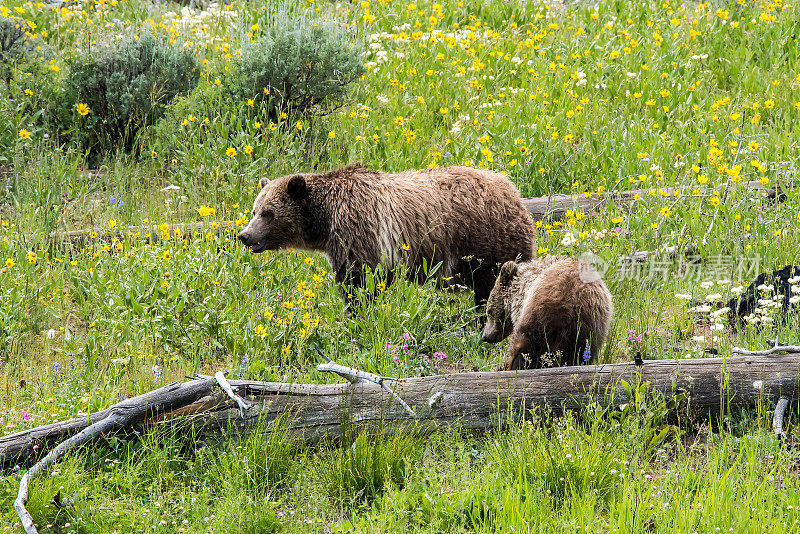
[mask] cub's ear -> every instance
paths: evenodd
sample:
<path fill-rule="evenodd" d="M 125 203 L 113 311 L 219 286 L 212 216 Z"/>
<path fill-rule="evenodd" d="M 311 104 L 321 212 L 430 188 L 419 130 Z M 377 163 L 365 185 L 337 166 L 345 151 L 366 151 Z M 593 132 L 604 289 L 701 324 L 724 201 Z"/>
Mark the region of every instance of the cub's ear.
<path fill-rule="evenodd" d="M 513 261 L 508 261 L 503 264 L 500 270 L 498 278 L 504 284 L 509 284 L 517 276 L 518 272 L 518 264 Z"/>
<path fill-rule="evenodd" d="M 295 175 L 288 180 L 287 187 L 287 191 L 290 197 L 294 199 L 300 199 L 306 196 L 307 192 L 307 184 L 303 176 L 299 175 Z"/>
<path fill-rule="evenodd" d="M 260 185 L 260 189 L 263 189 L 270 181 L 270 179 L 266 177 L 262 178 L 261 178 L 259 183 Z"/>

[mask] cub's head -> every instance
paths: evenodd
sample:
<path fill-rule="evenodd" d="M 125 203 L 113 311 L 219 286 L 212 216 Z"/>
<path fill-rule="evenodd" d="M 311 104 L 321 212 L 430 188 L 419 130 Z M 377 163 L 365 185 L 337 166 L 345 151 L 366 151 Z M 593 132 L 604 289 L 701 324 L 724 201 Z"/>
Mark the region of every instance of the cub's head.
<path fill-rule="evenodd" d="M 518 275 L 519 265 L 513 261 L 508 261 L 502 265 L 498 277 L 487 301 L 487 320 L 482 337 L 483 342 L 495 343 L 503 340 L 511 334 L 513 327 L 511 320 L 511 312 L 510 308 L 512 285 Z"/>
<path fill-rule="evenodd" d="M 254 203 L 250 221 L 238 236 L 239 240 L 255 253 L 287 247 L 306 247 L 309 241 L 310 213 L 308 207 L 308 186 L 305 175 L 297 174 L 273 179 L 263 178 L 260 182 L 261 189 Z"/>

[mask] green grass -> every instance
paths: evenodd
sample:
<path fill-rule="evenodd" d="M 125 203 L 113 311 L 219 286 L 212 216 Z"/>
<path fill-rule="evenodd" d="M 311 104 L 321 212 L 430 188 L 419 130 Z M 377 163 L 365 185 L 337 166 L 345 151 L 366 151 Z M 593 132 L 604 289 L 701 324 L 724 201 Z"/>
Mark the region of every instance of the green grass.
<path fill-rule="evenodd" d="M 15 0 L 0 6 L 0 13 L 33 22 L 44 62 L 35 69 L 17 65 L 10 88 L 0 85 L 0 431 L 3 435 L 96 410 L 195 373 L 223 371 L 247 379 L 320 383 L 341 381 L 315 370 L 317 345 L 339 363 L 397 378 L 499 367 L 506 347 L 482 344 L 471 295 L 402 281 L 381 289 L 379 275 L 358 295 L 360 313 L 348 314 L 325 257 L 297 250 L 255 255 L 239 247 L 232 232 L 215 232 L 222 221 L 244 226 L 261 177 L 336 167 L 355 160 L 385 171 L 464 164 L 505 172 L 525 196 L 644 189 L 644 201 L 633 211 L 610 201 L 596 214 L 572 211 L 562 220 L 537 225 L 538 254 L 598 255 L 616 307 L 602 362 L 706 356 L 705 347 L 729 356 L 731 347 L 765 348 L 768 339 L 798 342 L 798 313 L 733 330 L 701 319 L 688 308 L 714 294 L 726 299 L 760 272 L 800 261 L 800 198 L 792 186 L 800 158 L 800 56 L 796 43 L 798 7 L 750 1 L 706 4 L 618 2 L 551 4 L 526 1 L 433 2 L 239 2 L 211 10 L 202 20 L 173 2 L 156 6 L 139 0 L 74 4 L 61 12 Z M 613 532 L 798 532 L 798 459 L 791 416 L 789 447 L 781 448 L 771 434 L 768 404 L 696 425 L 683 416 L 679 403 L 640 397 L 620 412 L 593 408 L 558 420 L 544 413 L 486 434 L 351 436 L 306 448 L 275 431 L 217 442 L 183 428 L 154 428 L 132 442 L 112 440 L 64 459 L 32 484 L 29 508 L 43 532 Z M 171 105 L 164 119 L 139 133 L 133 153 L 83 154 L 69 140 L 84 124 L 76 112 L 73 131 L 55 131 L 39 112 L 67 72 L 64 54 L 142 27 L 195 51 L 203 67 L 199 87 Z M 277 11 L 339 22 L 362 56 L 368 72 L 351 87 L 346 106 L 330 114 L 311 117 L 269 117 L 267 109 L 231 99 L 237 51 L 263 32 Z M 135 234 L 109 244 L 93 238 L 80 248 L 65 250 L 30 239 L 46 232 L 201 221 L 204 231 L 150 242 Z M 622 255 L 664 246 L 691 247 L 701 255 L 697 264 L 661 255 L 632 272 L 619 263 Z M 20 532 L 12 505 L 21 472 L 10 468 L 0 477 L 0 532 Z M 740 183 L 751 180 L 787 186 L 783 203 L 769 204 Z M 679 198 L 661 193 L 666 187 L 681 188 Z M 63 507 L 50 503 L 59 490 Z"/>

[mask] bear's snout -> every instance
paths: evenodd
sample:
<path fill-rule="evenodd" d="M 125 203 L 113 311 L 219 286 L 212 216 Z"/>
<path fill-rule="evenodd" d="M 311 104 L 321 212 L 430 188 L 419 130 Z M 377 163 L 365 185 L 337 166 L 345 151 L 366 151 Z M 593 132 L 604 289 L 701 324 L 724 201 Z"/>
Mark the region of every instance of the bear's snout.
<path fill-rule="evenodd" d="M 495 343 L 500 341 L 499 336 L 500 331 L 496 327 L 491 320 L 488 320 L 485 326 L 482 336 L 482 341 L 489 343 Z"/>
<path fill-rule="evenodd" d="M 250 248 L 251 252 L 255 253 L 259 253 L 267 250 L 268 246 L 267 240 L 255 237 L 254 232 L 246 228 L 238 234 L 238 238 L 243 245 Z M 256 237 L 259 232 L 255 232 Z"/>

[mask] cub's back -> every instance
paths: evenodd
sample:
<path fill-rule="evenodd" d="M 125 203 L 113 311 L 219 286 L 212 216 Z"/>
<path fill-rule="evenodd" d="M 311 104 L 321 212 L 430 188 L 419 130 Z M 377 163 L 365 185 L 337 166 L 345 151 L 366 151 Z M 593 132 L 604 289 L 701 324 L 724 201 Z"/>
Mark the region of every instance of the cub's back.
<path fill-rule="evenodd" d="M 604 308 L 611 305 L 608 289 L 595 269 L 590 265 L 577 259 L 560 256 L 549 256 L 544 258 L 525 263 L 520 265 L 520 275 L 523 279 L 523 291 L 515 297 L 524 300 L 519 307 L 521 315 L 528 315 L 536 309 L 547 310 L 552 313 L 567 313 L 571 310 L 594 308 L 599 306 Z"/>

